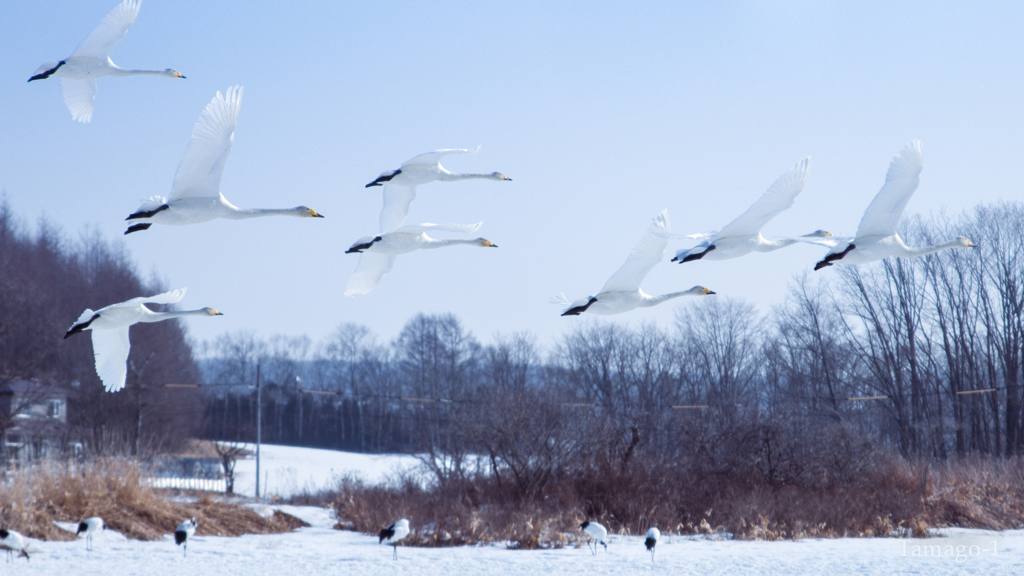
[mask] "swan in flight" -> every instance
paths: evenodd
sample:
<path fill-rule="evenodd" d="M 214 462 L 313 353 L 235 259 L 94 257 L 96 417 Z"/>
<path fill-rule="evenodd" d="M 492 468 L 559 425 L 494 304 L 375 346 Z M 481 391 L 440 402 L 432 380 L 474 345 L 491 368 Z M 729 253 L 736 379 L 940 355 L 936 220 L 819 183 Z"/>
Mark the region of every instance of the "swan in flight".
<path fill-rule="evenodd" d="M 75 120 L 85 123 L 90 121 L 93 111 L 93 101 L 97 92 L 96 78 L 107 76 L 157 75 L 173 78 L 186 78 L 181 73 L 173 69 L 157 70 L 143 70 L 123 69 L 117 66 L 110 60 L 109 55 L 119 41 L 123 39 L 139 14 L 141 0 L 125 0 L 103 18 L 99 25 L 80 43 L 70 57 L 60 61 L 48 61 L 42 64 L 28 81 L 41 80 L 54 75 L 58 78 L 65 103 Z"/>
<path fill-rule="evenodd" d="M 500 172 L 484 173 L 452 173 L 440 165 L 440 159 L 448 155 L 476 153 L 480 147 L 473 149 L 444 149 L 418 155 L 402 164 L 399 169 L 386 171 L 364 187 L 384 186 L 384 206 L 380 215 L 380 227 L 382 232 L 389 232 L 403 226 L 411 202 L 415 199 L 417 186 L 437 180 L 442 181 L 453 181 L 471 179 L 487 179 L 503 181 L 512 180 Z"/>
<path fill-rule="evenodd" d="M 761 235 L 760 230 L 773 218 L 793 205 L 796 197 L 802 190 L 808 178 L 810 157 L 798 163 L 790 170 L 778 178 L 758 200 L 742 214 L 719 231 L 684 236 L 688 238 L 704 240 L 697 246 L 677 252 L 671 261 L 682 263 L 706 258 L 710 260 L 722 260 L 736 258 L 754 251 L 761 252 L 769 252 L 797 243 L 798 239 L 788 238 L 769 241 Z M 801 238 L 831 237 L 832 233 L 822 230 L 818 230 Z"/>
<path fill-rule="evenodd" d="M 108 392 L 115 392 L 123 388 L 125 384 L 127 371 L 126 364 L 130 350 L 129 327 L 139 322 L 149 323 L 187 316 L 218 316 L 223 314 L 210 307 L 189 311 L 153 312 L 144 303 L 163 304 L 173 304 L 179 302 L 186 292 L 186 287 L 177 290 L 149 297 L 139 297 L 94 311 L 87 308 L 66 333 L 64 339 L 86 330 L 92 330 L 92 341 L 97 373 Z"/>
<path fill-rule="evenodd" d="M 888 170 L 885 183 L 863 215 L 855 237 L 832 241 L 826 240 L 804 240 L 831 247 L 824 258 L 814 266 L 815 272 L 836 262 L 844 264 L 860 264 L 874 262 L 890 256 L 903 257 L 917 257 L 952 248 L 977 248 L 972 241 L 962 236 L 943 244 L 921 247 L 908 247 L 896 232 L 897 225 L 911 197 L 918 187 L 920 174 L 923 167 L 923 156 L 919 139 L 906 145 L 893 159 Z"/>
<path fill-rule="evenodd" d="M 716 293 L 702 286 L 696 286 L 689 290 L 654 296 L 647 295 L 640 288 L 640 284 L 653 268 L 662 260 L 668 240 L 663 234 L 671 234 L 667 209 L 662 211 L 650 224 L 644 234 L 636 244 L 623 266 L 609 278 L 599 293 L 570 303 L 561 295 L 557 297 L 556 303 L 570 305 L 561 315 L 578 315 L 584 312 L 608 315 L 626 312 L 639 307 L 650 307 L 680 296 L 701 296 Z"/>
<path fill-rule="evenodd" d="M 234 130 L 238 117 L 243 89 L 240 85 L 228 89 L 226 96 L 219 92 L 206 107 L 193 129 L 192 135 L 175 175 L 169 199 L 159 196 L 153 196 L 125 219 L 143 221 L 129 227 L 124 234 L 146 230 L 154 223 L 165 225 L 183 225 L 203 223 L 217 218 L 243 219 L 277 215 L 322 218 L 320 214 L 306 206 L 284 209 L 243 209 L 230 204 L 219 191 L 225 163 L 232 147 Z"/>
<path fill-rule="evenodd" d="M 433 239 L 426 234 L 433 230 L 464 233 L 472 233 L 479 229 L 483 222 L 471 225 L 449 224 L 423 224 L 403 227 L 374 237 L 368 236 L 360 239 L 349 248 L 346 253 L 361 253 L 360 259 L 356 269 L 349 278 L 344 295 L 349 296 L 368 293 L 378 284 L 382 277 L 392 269 L 397 256 L 420 249 L 431 249 L 462 244 L 483 247 L 498 247 L 486 238 L 464 239 Z"/>

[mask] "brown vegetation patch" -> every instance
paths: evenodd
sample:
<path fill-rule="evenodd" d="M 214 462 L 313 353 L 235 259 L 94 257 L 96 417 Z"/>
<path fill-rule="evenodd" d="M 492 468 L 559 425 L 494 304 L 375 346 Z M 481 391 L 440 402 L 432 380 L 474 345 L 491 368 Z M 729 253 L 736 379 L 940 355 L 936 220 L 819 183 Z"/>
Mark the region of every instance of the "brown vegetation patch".
<path fill-rule="evenodd" d="M 278 511 L 266 519 L 242 504 L 212 500 L 207 495 L 192 503 L 170 502 L 159 491 L 140 485 L 140 469 L 136 462 L 119 459 L 101 459 L 85 464 L 46 463 L 32 468 L 11 472 L 7 484 L 0 488 L 0 525 L 15 529 L 30 537 L 46 540 L 74 540 L 76 536 L 56 526 L 53 521 L 76 522 L 92 516 L 101 516 L 108 527 L 132 539 L 155 540 L 173 532 L 180 522 L 194 516 L 198 520 L 197 535 L 235 536 L 250 533 L 285 533 L 307 523 Z"/>
<path fill-rule="evenodd" d="M 389 486 L 367 486 L 354 479 L 343 480 L 332 504 L 341 528 L 372 534 L 403 516 L 411 521 L 412 532 L 402 544 L 413 546 L 446 546 L 500 543 L 517 550 L 577 545 L 587 539 L 577 526 L 586 519 L 602 522 L 612 534 L 642 535 L 650 526 L 659 526 L 664 533 L 718 535 L 743 539 L 766 540 L 832 537 L 927 537 L 927 529 L 954 526 L 1000 530 L 1024 526 L 1024 472 L 1017 461 L 970 460 L 954 464 L 917 463 L 887 456 L 841 486 L 764 485 L 753 478 L 687 473 L 681 470 L 647 470 L 638 465 L 625 470 L 563 478 L 535 497 L 518 497 L 515 491 L 487 476 L 459 482 L 451 481 L 428 488 L 408 478 Z"/>

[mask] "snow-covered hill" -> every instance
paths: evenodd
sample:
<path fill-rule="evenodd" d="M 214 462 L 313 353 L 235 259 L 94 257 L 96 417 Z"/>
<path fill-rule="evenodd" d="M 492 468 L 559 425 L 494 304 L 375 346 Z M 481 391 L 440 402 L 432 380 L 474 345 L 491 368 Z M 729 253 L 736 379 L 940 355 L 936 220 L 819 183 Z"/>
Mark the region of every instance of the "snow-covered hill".
<path fill-rule="evenodd" d="M 349 474 L 355 475 L 368 483 L 379 483 L 416 468 L 418 463 L 413 457 L 406 455 L 373 455 L 327 450 L 263 444 L 261 448 L 261 492 L 270 497 L 274 495 L 285 498 L 305 490 L 312 492 L 322 489 L 335 487 L 339 477 Z M 239 495 L 255 495 L 256 462 L 254 456 L 237 462 L 235 492 Z M 245 445 L 246 450 L 255 451 L 255 445 Z"/>

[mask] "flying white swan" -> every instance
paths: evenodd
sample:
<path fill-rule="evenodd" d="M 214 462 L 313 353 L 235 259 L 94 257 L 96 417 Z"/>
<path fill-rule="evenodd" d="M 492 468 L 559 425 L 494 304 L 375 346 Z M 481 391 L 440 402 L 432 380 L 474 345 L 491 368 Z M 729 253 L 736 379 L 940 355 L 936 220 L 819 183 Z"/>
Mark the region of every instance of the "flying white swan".
<path fill-rule="evenodd" d="M 86 309 L 65 335 L 65 339 L 84 330 L 92 330 L 92 341 L 97 373 L 108 392 L 115 392 L 123 388 L 125 384 L 127 371 L 126 364 L 130 350 L 129 327 L 139 322 L 149 323 L 187 316 L 217 316 L 222 314 L 211 307 L 190 311 L 154 312 L 146 307 L 144 303 L 165 304 L 179 303 L 186 291 L 186 287 L 177 290 L 148 297 L 139 297 L 105 307 L 97 311 Z"/>
<path fill-rule="evenodd" d="M 827 240 L 803 240 L 807 242 L 830 246 L 830 250 L 822 260 L 816 263 L 814 271 L 829 266 L 835 262 L 846 264 L 861 264 L 877 261 L 891 256 L 902 257 L 917 257 L 952 248 L 977 248 L 972 241 L 962 236 L 943 244 L 921 247 L 908 247 L 896 232 L 897 225 L 911 197 L 918 187 L 920 173 L 923 167 L 923 156 L 919 139 L 905 146 L 893 159 L 888 170 L 885 183 L 863 215 L 855 237 L 842 239 L 831 242 Z"/>
<path fill-rule="evenodd" d="M 143 70 L 123 69 L 117 66 L 110 60 L 109 55 L 119 41 L 123 39 L 139 13 L 141 0 L 125 0 L 105 16 L 94 30 L 80 43 L 70 57 L 60 61 L 48 61 L 42 64 L 28 81 L 45 79 L 53 75 L 58 77 L 64 100 L 74 119 L 84 123 L 90 121 L 93 111 L 93 101 L 97 91 L 96 78 L 104 76 L 120 76 L 153 75 L 175 78 L 186 78 L 181 73 L 173 69 L 157 70 Z"/>
<path fill-rule="evenodd" d="M 482 224 L 481 222 L 471 225 L 449 224 L 424 224 L 400 227 L 396 230 L 373 237 L 369 236 L 361 238 L 348 249 L 345 253 L 361 253 L 360 259 L 356 269 L 349 278 L 344 295 L 349 296 L 368 293 L 378 284 L 382 277 L 392 269 L 397 256 L 420 249 L 431 249 L 462 244 L 483 247 L 498 247 L 486 238 L 464 239 L 436 239 L 428 236 L 427 232 L 436 230 L 441 231 L 468 233 L 476 232 Z"/>
<path fill-rule="evenodd" d="M 703 286 L 695 286 L 689 290 L 654 296 L 647 295 L 640 288 L 640 284 L 653 268 L 657 264 L 662 260 L 668 240 L 662 234 L 670 234 L 670 225 L 667 210 L 663 210 L 650 224 L 644 234 L 636 244 L 623 266 L 609 278 L 599 293 L 570 303 L 562 296 L 557 297 L 556 303 L 570 305 L 561 315 L 578 315 L 584 312 L 608 315 L 626 312 L 639 307 L 649 307 L 677 297 L 693 295 L 698 296 L 716 294 Z"/>
<path fill-rule="evenodd" d="M 437 240 L 426 235 L 430 231 L 458 232 L 469 234 L 476 232 L 483 222 L 477 222 L 473 224 L 437 224 L 425 223 L 417 225 L 409 225 L 379 236 L 366 236 L 359 239 L 346 250 L 346 254 L 359 254 L 359 262 L 356 266 L 345 287 L 345 295 L 365 294 L 374 289 L 384 276 L 394 268 L 394 260 L 398 255 L 422 249 L 439 248 L 461 244 L 486 248 L 499 247 L 485 238 L 475 238 L 471 240 L 453 239 Z"/>
<path fill-rule="evenodd" d="M 742 214 L 720 230 L 713 232 L 688 235 L 684 238 L 700 239 L 704 241 L 694 247 L 679 251 L 671 261 L 683 263 L 705 258 L 709 260 L 722 260 L 740 257 L 753 251 L 762 252 L 769 252 L 797 243 L 797 239 L 790 238 L 768 241 L 761 235 L 760 230 L 773 218 L 793 205 L 796 197 L 802 190 L 808 178 L 810 157 L 799 162 L 790 170 L 778 178 L 758 200 Z M 819 230 L 803 237 L 832 237 L 831 233 L 823 230 Z"/>
<path fill-rule="evenodd" d="M 225 163 L 232 147 L 234 130 L 238 117 L 243 89 L 239 86 L 228 88 L 226 96 L 218 92 L 202 113 L 193 130 L 191 138 L 175 175 L 169 199 L 159 196 L 153 196 L 125 219 L 143 221 L 129 227 L 124 234 L 146 230 L 154 223 L 165 225 L 186 225 L 206 222 L 217 218 L 242 219 L 276 215 L 323 218 L 317 212 L 305 206 L 285 209 L 243 209 L 230 204 L 219 191 Z"/>
<path fill-rule="evenodd" d="M 453 173 L 442 167 L 438 161 L 446 155 L 476 153 L 481 147 L 473 149 L 444 149 L 418 155 L 402 164 L 399 169 L 384 172 L 365 187 L 384 186 L 384 206 L 380 215 L 380 224 L 381 232 L 389 232 L 402 226 L 408 213 L 409 207 L 416 195 L 416 187 L 436 180 L 445 181 L 453 181 L 469 179 L 489 179 L 503 181 L 512 180 L 500 172 L 484 173 Z"/>

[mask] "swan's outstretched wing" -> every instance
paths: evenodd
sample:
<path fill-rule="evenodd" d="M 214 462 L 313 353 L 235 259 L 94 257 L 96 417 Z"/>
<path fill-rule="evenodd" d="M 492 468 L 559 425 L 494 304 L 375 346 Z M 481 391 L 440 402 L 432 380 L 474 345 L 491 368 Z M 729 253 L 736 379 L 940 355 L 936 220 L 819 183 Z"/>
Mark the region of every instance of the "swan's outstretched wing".
<path fill-rule="evenodd" d="M 380 232 L 384 234 L 395 230 L 403 225 L 407 216 L 410 206 L 416 195 L 416 186 L 403 186 L 391 184 L 385 184 L 383 194 L 384 201 L 380 216 Z"/>
<path fill-rule="evenodd" d="M 92 340 L 95 359 L 96 371 L 108 392 L 116 392 L 124 387 L 126 379 L 126 364 L 130 350 L 129 333 L 129 326 L 115 329 L 99 330 L 92 330 Z"/>
<path fill-rule="evenodd" d="M 476 232 L 482 225 L 482 221 L 474 224 L 440 224 L 426 223 L 415 225 L 404 226 L 393 231 L 395 232 L 404 233 L 421 233 L 435 231 L 441 231 L 463 233 L 471 233 Z"/>
<path fill-rule="evenodd" d="M 418 155 L 403 163 L 401 167 L 404 168 L 410 166 L 428 166 L 438 164 L 441 158 L 450 155 L 457 154 L 476 153 L 480 148 L 479 144 L 475 149 L 443 149 Z"/>
<path fill-rule="evenodd" d="M 97 87 L 95 79 L 87 79 L 83 80 L 58 77 L 59 83 L 64 101 L 75 120 L 85 123 L 90 121 L 94 108 L 94 99 L 97 92 Z"/>
<path fill-rule="evenodd" d="M 371 252 L 362 252 L 356 269 L 349 277 L 344 295 L 349 296 L 368 293 L 378 284 L 382 277 L 392 269 L 396 258 L 396 255 L 388 255 Z"/>
<path fill-rule="evenodd" d="M 757 234 L 765 224 L 777 215 L 793 205 L 796 197 L 802 190 L 806 183 L 809 172 L 809 157 L 798 163 L 790 170 L 778 178 L 770 187 L 753 205 L 718 232 L 717 237 L 752 236 Z"/>
<path fill-rule="evenodd" d="M 919 176 L 923 166 L 923 157 L 920 140 L 914 140 L 903 149 L 892 161 L 888 170 L 885 183 L 866 210 L 859 225 L 856 236 L 858 238 L 873 236 L 888 236 L 896 233 L 896 228 L 906 206 L 919 184 Z"/>
<path fill-rule="evenodd" d="M 662 234 L 663 237 L 672 238 L 694 239 L 703 240 L 709 239 L 714 237 L 719 234 L 720 230 L 714 230 L 714 231 L 684 235 L 670 235 L 666 236 Z"/>
<path fill-rule="evenodd" d="M 100 23 L 78 46 L 71 56 L 106 59 L 118 42 L 122 40 L 137 17 L 141 6 L 141 0 L 125 0 L 107 14 Z"/>
<path fill-rule="evenodd" d="M 623 266 L 608 279 L 601 292 L 628 291 L 634 291 L 639 289 L 641 283 L 655 265 L 663 259 L 664 253 L 668 240 L 660 236 L 658 232 L 670 232 L 670 224 L 666 208 L 650 224 L 644 234 L 636 244 Z"/>
<path fill-rule="evenodd" d="M 120 303 L 108 306 L 100 311 L 101 312 L 106 309 L 117 307 L 132 307 L 137 305 L 146 303 L 161 304 L 173 304 L 182 300 L 188 288 L 181 288 L 176 290 L 152 296 L 137 297 Z"/>
<path fill-rule="evenodd" d="M 698 239 L 702 240 L 715 237 L 718 233 L 717 229 L 716 231 L 707 232 L 691 234 L 686 235 L 668 232 L 660 231 L 656 234 L 660 237 L 668 239 Z"/>
<path fill-rule="evenodd" d="M 170 195 L 171 202 L 185 198 L 197 198 L 218 197 L 224 166 L 231 150 L 233 139 L 233 134 L 238 118 L 243 90 L 242 86 L 234 86 L 227 90 L 226 96 L 218 92 L 211 102 L 207 105 L 194 127 L 191 138 L 176 172 Z"/>

